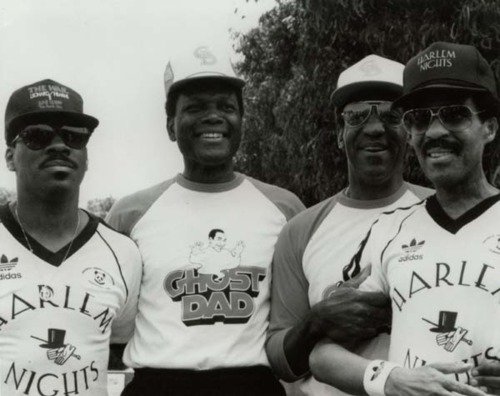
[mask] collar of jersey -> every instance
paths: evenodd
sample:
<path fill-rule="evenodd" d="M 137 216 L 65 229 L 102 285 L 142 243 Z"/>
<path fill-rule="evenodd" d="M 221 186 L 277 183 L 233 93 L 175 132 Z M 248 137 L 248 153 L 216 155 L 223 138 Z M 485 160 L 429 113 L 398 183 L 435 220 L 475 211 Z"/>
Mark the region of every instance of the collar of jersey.
<path fill-rule="evenodd" d="M 389 196 L 383 198 L 371 200 L 364 200 L 354 199 L 349 197 L 345 194 L 346 188 L 337 194 L 338 199 L 338 203 L 348 207 L 359 209 L 372 209 L 384 207 L 389 205 L 395 202 L 401 198 L 408 190 L 408 184 L 404 181 L 400 188 L 395 192 Z"/>
<path fill-rule="evenodd" d="M 222 183 L 200 183 L 192 181 L 187 179 L 180 173 L 176 176 L 175 181 L 181 186 L 187 189 L 195 191 L 212 193 L 223 192 L 231 190 L 237 187 L 244 181 L 244 177 L 241 173 L 235 172 L 235 177 L 231 181 Z"/>
<path fill-rule="evenodd" d="M 49 250 L 42 245 L 28 233 L 26 235 L 35 255 L 46 262 L 54 266 L 59 266 L 61 263 L 67 251 L 69 243 L 61 248 L 56 253 Z M 27 244 L 22 231 L 18 223 L 15 219 L 10 209 L 8 204 L 0 206 L 0 221 L 16 240 L 29 250 L 29 246 Z M 89 221 L 83 230 L 78 234 L 74 240 L 70 250 L 67 255 L 65 260 L 69 259 L 69 257 L 77 251 L 92 237 L 96 230 L 99 223 L 99 219 L 87 212 L 89 217 Z"/>
<path fill-rule="evenodd" d="M 434 194 L 426 200 L 426 207 L 427 211 L 433 220 L 444 229 L 453 234 L 456 234 L 460 229 L 480 216 L 496 203 L 500 200 L 500 194 L 492 196 L 485 199 L 473 207 L 456 219 L 451 218 L 444 210 Z"/>

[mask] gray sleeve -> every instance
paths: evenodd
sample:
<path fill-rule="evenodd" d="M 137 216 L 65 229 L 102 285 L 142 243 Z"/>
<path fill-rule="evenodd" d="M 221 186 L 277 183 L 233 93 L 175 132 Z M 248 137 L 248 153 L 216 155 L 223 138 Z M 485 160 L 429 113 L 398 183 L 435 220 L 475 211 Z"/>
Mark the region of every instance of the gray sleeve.
<path fill-rule="evenodd" d="M 296 236 L 288 223 L 281 233 L 277 242 L 272 264 L 271 313 L 266 345 L 266 350 L 271 366 L 279 377 L 289 381 L 298 379 L 290 368 L 285 355 L 284 346 L 284 338 L 288 330 L 304 317 L 310 310 L 308 295 L 309 284 L 302 269 L 302 257 L 305 246 L 298 246 L 303 244 L 296 240 Z"/>
<path fill-rule="evenodd" d="M 245 177 L 262 193 L 272 202 L 273 202 L 284 215 L 287 221 L 288 221 L 297 214 L 305 209 L 305 207 L 298 197 L 294 194 L 287 190 L 274 185 L 268 184 L 247 176 Z"/>
<path fill-rule="evenodd" d="M 112 228 L 125 235 L 130 236 L 133 228 L 142 217 L 153 204 L 173 183 L 175 179 L 171 179 L 157 185 L 125 197 L 116 202 L 112 207 L 105 220 Z"/>
<path fill-rule="evenodd" d="M 266 350 L 268 358 L 273 369 L 278 376 L 286 381 L 294 381 L 300 378 L 293 372 L 285 355 L 284 344 L 285 336 L 290 329 L 302 321 L 309 314 L 311 307 L 309 301 L 309 283 L 303 271 L 303 254 L 312 236 L 332 207 L 334 200 L 329 199 L 301 213 L 286 224 L 279 236 L 275 249 L 272 266 L 271 291 L 271 312 L 266 344 Z"/>

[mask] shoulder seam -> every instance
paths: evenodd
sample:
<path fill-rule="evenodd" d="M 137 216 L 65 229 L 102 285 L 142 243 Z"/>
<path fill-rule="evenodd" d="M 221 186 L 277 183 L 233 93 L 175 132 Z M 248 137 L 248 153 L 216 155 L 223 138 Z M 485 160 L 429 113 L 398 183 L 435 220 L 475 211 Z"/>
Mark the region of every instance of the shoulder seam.
<path fill-rule="evenodd" d="M 128 299 L 129 293 L 128 287 L 123 274 L 122 270 L 121 265 L 115 252 L 111 246 L 101 233 L 97 229 L 96 232 L 100 237 L 109 249 L 111 252 L 114 258 L 116 263 L 125 288 L 126 294 L 126 299 Z"/>

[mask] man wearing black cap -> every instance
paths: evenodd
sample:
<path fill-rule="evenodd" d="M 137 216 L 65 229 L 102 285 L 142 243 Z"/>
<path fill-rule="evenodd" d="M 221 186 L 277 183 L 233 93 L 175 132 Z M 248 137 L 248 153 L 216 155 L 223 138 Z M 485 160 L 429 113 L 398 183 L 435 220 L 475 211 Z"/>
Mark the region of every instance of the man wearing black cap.
<path fill-rule="evenodd" d="M 404 74 L 404 94 L 394 105 L 403 108 L 403 122 L 423 170 L 436 188 L 436 194 L 421 203 L 383 215 L 375 222 L 355 258 L 362 264 L 372 264 L 372 274 L 361 286 L 362 290 L 381 291 L 391 298 L 393 314 L 389 361 L 368 361 L 335 344 L 325 343 L 317 347 L 311 357 L 312 369 L 317 378 L 357 394 L 380 395 L 458 394 L 469 395 L 500 394 L 500 309 L 500 251 L 498 243 L 498 219 L 500 215 L 500 192 L 487 181 L 482 166 L 482 157 L 485 146 L 494 140 L 498 129 L 499 103 L 493 72 L 476 48 L 466 45 L 436 42 L 408 62 Z M 467 383 L 483 389 L 471 388 Z"/>
<path fill-rule="evenodd" d="M 79 188 L 87 168 L 87 143 L 98 122 L 96 118 L 83 113 L 82 97 L 72 89 L 52 80 L 43 80 L 18 89 L 10 96 L 5 115 L 6 160 L 8 169 L 16 173 L 17 201 L 0 207 L 0 237 L 1 243 L 0 276 L 0 393 L 8 395 L 72 395 L 107 396 L 107 367 L 112 326 L 115 331 L 113 342 L 126 342 L 132 333 L 141 274 L 140 255 L 132 240 L 107 227 L 92 215 L 78 208 Z"/>
<path fill-rule="evenodd" d="M 234 171 L 233 158 L 240 144 L 243 108 L 242 89 L 244 81 L 235 76 L 227 56 L 214 52 L 207 47 L 198 47 L 169 62 L 165 75 L 167 127 L 171 140 L 176 141 L 184 159 L 184 171 L 174 178 L 120 200 L 110 211 L 109 222 L 119 230 L 131 236 L 139 246 L 144 260 L 144 270 L 135 334 L 124 351 L 124 362 L 135 369 L 134 379 L 125 390 L 124 395 L 256 395 L 282 395 L 284 391 L 270 369 L 264 348 L 269 311 L 271 259 L 278 234 L 287 220 L 303 208 L 297 197 L 285 190 L 256 180 Z"/>
<path fill-rule="evenodd" d="M 332 96 L 339 126 L 337 132 L 339 147 L 345 150 L 348 170 L 348 186 L 337 194 L 299 214 L 285 226 L 278 240 L 273 261 L 273 274 L 270 329 L 266 349 L 273 367 L 280 377 L 288 381 L 301 379 L 294 384 L 306 395 L 345 395 L 341 391 L 313 380 L 309 372 L 308 356 L 315 343 L 323 337 L 348 345 L 365 344 L 360 348 L 365 356 L 382 358 L 387 356 L 388 336 L 381 331 L 389 321 L 390 309 L 388 299 L 381 293 L 361 292 L 350 286 L 355 286 L 350 279 L 359 275 L 361 268 L 354 263 L 347 265 L 374 220 L 383 212 L 416 203 L 431 194 L 432 190 L 407 183 L 403 180 L 404 160 L 407 148 L 407 139 L 400 123 L 400 113 L 390 111 L 392 101 L 401 96 L 404 64 L 372 54 L 346 69 L 339 75 L 337 87 Z"/>

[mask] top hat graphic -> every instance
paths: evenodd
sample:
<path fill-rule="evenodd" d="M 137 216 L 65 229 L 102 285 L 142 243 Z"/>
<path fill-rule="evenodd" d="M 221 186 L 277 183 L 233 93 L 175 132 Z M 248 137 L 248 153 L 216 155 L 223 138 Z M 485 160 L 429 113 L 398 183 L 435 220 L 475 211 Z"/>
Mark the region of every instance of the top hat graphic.
<path fill-rule="evenodd" d="M 440 311 L 439 314 L 439 322 L 436 327 L 430 329 L 431 332 L 437 332 L 441 333 L 455 331 L 456 329 L 455 325 L 457 317 L 457 312 L 445 311 Z"/>
<path fill-rule="evenodd" d="M 39 346 L 43 348 L 52 349 L 59 348 L 65 346 L 64 340 L 66 331 L 61 329 L 48 328 L 48 340 L 46 344 L 42 344 Z"/>

